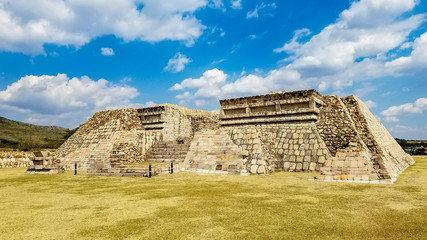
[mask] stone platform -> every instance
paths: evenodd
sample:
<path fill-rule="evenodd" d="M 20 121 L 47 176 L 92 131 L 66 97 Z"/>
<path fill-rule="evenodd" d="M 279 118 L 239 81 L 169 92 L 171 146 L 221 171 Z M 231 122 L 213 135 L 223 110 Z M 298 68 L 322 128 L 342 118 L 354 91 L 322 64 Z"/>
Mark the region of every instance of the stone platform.
<path fill-rule="evenodd" d="M 381 123 L 377 121 L 363 102 L 355 96 L 343 97 L 322 95 L 313 89 L 289 92 L 285 91 L 256 96 L 221 100 L 219 114 L 167 104 L 163 104 L 148 108 L 136 109 L 131 108 L 98 112 L 77 130 L 54 154 L 59 166 L 71 171 L 75 162 L 79 162 L 81 168 L 93 174 L 113 174 L 109 169 L 99 168 L 100 164 L 116 164 L 123 166 L 137 162 L 175 162 L 181 170 L 205 173 L 250 174 L 270 174 L 276 171 L 304 172 L 318 172 L 317 180 L 330 181 L 383 182 L 394 182 L 401 172 L 414 163 L 413 159 L 405 153 Z M 120 171 L 114 174 L 137 174 L 137 172 Z"/>

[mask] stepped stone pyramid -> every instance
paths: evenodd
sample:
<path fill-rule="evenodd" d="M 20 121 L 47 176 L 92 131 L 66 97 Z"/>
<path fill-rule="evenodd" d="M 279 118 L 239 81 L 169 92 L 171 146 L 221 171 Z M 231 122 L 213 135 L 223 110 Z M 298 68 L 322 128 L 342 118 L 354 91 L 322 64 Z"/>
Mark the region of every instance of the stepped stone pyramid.
<path fill-rule="evenodd" d="M 404 152 L 382 124 L 378 122 L 363 102 L 355 96 L 340 98 L 336 96 L 324 96 L 314 90 L 274 92 L 264 95 L 222 100 L 219 114 L 167 104 L 158 105 L 154 107 L 138 109 L 133 108 L 98 112 L 76 131 L 55 153 L 62 168 L 72 169 L 77 161 L 80 169 L 92 170 L 102 163 L 124 165 L 136 162 L 175 162 L 181 170 L 207 173 L 254 174 L 267 174 L 277 171 L 309 171 L 318 173 L 316 179 L 328 181 L 350 181 L 380 183 L 392 183 L 414 160 Z"/>

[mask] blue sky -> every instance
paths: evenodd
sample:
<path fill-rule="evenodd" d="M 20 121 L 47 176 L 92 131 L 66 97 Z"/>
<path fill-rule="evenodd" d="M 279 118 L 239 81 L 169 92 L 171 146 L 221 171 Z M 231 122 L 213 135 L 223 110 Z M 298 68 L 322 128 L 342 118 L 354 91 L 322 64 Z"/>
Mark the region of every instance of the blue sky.
<path fill-rule="evenodd" d="M 72 128 L 84 123 L 95 111 L 125 107 L 144 107 L 166 102 L 207 110 L 218 110 L 220 99 L 261 94 L 279 90 L 315 89 L 324 94 L 334 94 L 342 97 L 353 94 L 365 101 L 373 113 L 389 130 L 393 136 L 410 139 L 427 139 L 427 4 L 425 0 L 368 0 L 354 1 L 332 0 L 279 1 L 221 0 L 109 0 L 88 1 L 82 0 L 0 0 L 0 116 L 41 125 L 56 125 Z"/>

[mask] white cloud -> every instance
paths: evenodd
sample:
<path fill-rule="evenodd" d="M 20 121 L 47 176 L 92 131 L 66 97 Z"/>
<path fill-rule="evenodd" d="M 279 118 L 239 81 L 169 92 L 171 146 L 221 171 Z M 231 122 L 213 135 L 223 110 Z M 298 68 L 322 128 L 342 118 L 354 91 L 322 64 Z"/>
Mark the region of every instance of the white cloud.
<path fill-rule="evenodd" d="M 0 108 L 4 113 L 11 112 L 19 112 L 27 116 L 27 120 L 38 124 L 57 125 L 69 127 L 82 123 L 96 111 L 103 110 L 110 106 L 119 105 L 130 105 L 130 100 L 138 95 L 137 89 L 131 87 L 115 85 L 106 80 L 102 79 L 95 81 L 85 76 L 78 78 L 70 78 L 65 74 L 59 74 L 55 76 L 41 75 L 43 76 L 25 76 L 8 86 L 6 90 L 0 92 Z"/>
<path fill-rule="evenodd" d="M 396 125 L 393 126 L 389 128 L 389 131 L 394 137 L 406 139 L 425 139 L 425 137 L 427 133 L 424 129 L 419 129 L 415 127 L 396 124 Z"/>
<path fill-rule="evenodd" d="M 231 8 L 234 9 L 241 9 L 242 7 L 242 0 L 232 0 L 231 3 Z"/>
<path fill-rule="evenodd" d="M 381 94 L 380 96 L 384 97 L 388 96 L 392 94 L 390 91 L 388 91 L 386 92 Z"/>
<path fill-rule="evenodd" d="M 147 102 L 142 104 L 140 103 L 135 103 L 120 105 L 115 105 L 107 106 L 104 108 L 108 110 L 115 109 L 132 108 L 143 108 L 152 107 L 156 105 L 153 101 L 149 101 Z"/>
<path fill-rule="evenodd" d="M 408 126 L 396 124 L 397 125 L 391 126 L 393 127 L 388 128 L 392 136 L 399 138 L 408 139 L 414 139 L 425 140 L 427 135 L 427 127 L 426 129 L 413 126 Z"/>
<path fill-rule="evenodd" d="M 409 56 L 403 56 L 386 63 L 386 67 L 387 67 L 398 73 L 417 73 L 417 75 L 420 71 L 427 72 L 427 32 L 426 32 L 415 40 L 412 47 L 413 50 Z"/>
<path fill-rule="evenodd" d="M 198 9 L 208 4 L 207 0 L 142 0 L 138 1 L 130 0 L 102 0 L 92 1 L 76 0 L 72 1 L 60 0 L 34 0 L 30 1 L 22 0 L 7 1 L 0 0 L 0 27 L 1 31 L 0 40 L 0 50 L 37 55 L 44 53 L 44 44 L 54 44 L 62 46 L 73 46 L 78 48 L 96 37 L 108 34 L 112 34 L 126 41 L 142 41 L 155 42 L 165 40 L 174 40 L 183 41 L 190 46 L 202 33 L 204 27 L 201 22 L 192 14 Z M 143 9 L 139 9 L 138 5 L 143 5 Z"/>
<path fill-rule="evenodd" d="M 377 107 L 378 106 L 376 102 L 375 104 L 375 102 L 371 100 L 366 100 L 368 101 L 365 101 L 366 106 L 371 109 Z"/>
<path fill-rule="evenodd" d="M 305 28 L 297 30 L 296 30 L 292 39 L 287 43 L 285 43 L 283 47 L 274 49 L 274 52 L 278 53 L 283 52 L 293 53 L 298 49 L 302 46 L 301 45 L 298 41 L 299 39 L 303 37 L 308 36 L 312 33 L 311 32 L 309 29 Z"/>
<path fill-rule="evenodd" d="M 415 0 L 363 0 L 353 2 L 350 8 L 342 12 L 336 22 L 326 27 L 319 33 L 313 36 L 307 42 L 300 42 L 301 38 L 309 35 L 310 31 L 306 29 L 297 30 L 292 39 L 281 47 L 273 50 L 278 53 L 284 52 L 291 56 L 284 60 L 291 62 L 286 67 L 300 73 L 303 80 L 309 82 L 312 87 L 321 84 L 324 91 L 328 88 L 339 89 L 351 86 L 354 81 L 363 81 L 398 74 L 399 66 L 406 69 L 408 64 L 411 60 L 404 58 L 393 60 L 386 54 L 403 45 L 408 46 L 408 35 L 421 26 L 425 19 L 425 13 L 411 16 L 402 16 L 415 7 Z M 427 32 L 414 42 L 413 46 L 414 50 L 410 58 L 418 64 L 410 63 L 409 65 L 419 68 L 427 61 L 424 53 L 427 52 L 424 41 L 427 37 Z"/>
<path fill-rule="evenodd" d="M 400 133 L 410 131 L 414 131 L 417 129 L 413 127 L 411 127 L 400 125 L 399 126 L 398 124 L 390 128 L 390 131 L 397 133 Z"/>
<path fill-rule="evenodd" d="M 113 56 L 115 54 L 113 49 L 111 48 L 101 48 L 101 54 L 105 56 Z"/>
<path fill-rule="evenodd" d="M 169 71 L 174 73 L 179 72 L 184 70 L 185 66 L 191 62 L 193 61 L 191 59 L 186 57 L 186 55 L 184 55 L 178 52 L 170 59 L 169 60 L 167 65 L 164 69 L 165 71 Z"/>
<path fill-rule="evenodd" d="M 261 4 L 256 6 L 252 11 L 247 12 L 246 17 L 247 19 L 254 18 L 258 18 L 261 13 L 265 12 L 270 11 L 276 8 L 276 4 L 274 3 L 269 4 L 265 4 L 263 1 Z M 271 15 L 271 13 L 265 13 L 265 15 Z"/>
<path fill-rule="evenodd" d="M 171 90 L 186 90 L 189 94 L 184 98 L 190 100 L 209 98 L 216 99 L 243 95 L 267 93 L 272 90 L 293 90 L 305 88 L 317 88 L 321 91 L 325 91 L 331 88 L 336 92 L 346 92 L 342 89 L 352 86 L 356 81 L 361 82 L 387 76 L 396 76 L 410 65 L 400 64 L 402 70 L 397 71 L 398 67 L 394 68 L 387 66 L 394 61 L 391 53 L 403 45 L 413 47 L 410 66 L 416 66 L 420 69 L 427 70 L 425 62 L 427 51 L 424 44 L 427 39 L 427 33 L 423 34 L 412 43 L 408 40 L 408 36 L 420 27 L 426 20 L 426 14 L 409 15 L 408 11 L 412 10 L 416 4 L 416 0 L 362 0 L 353 2 L 348 10 L 343 11 L 334 23 L 330 24 L 318 33 L 312 36 L 309 29 L 296 30 L 292 39 L 279 48 L 274 49 L 275 53 L 287 54 L 286 63 L 279 68 L 271 71 L 267 74 L 259 73 L 244 75 L 233 81 L 227 78 L 225 73 L 217 69 L 208 70 L 204 73 L 216 73 L 218 78 L 225 76 L 226 80 L 215 84 L 207 84 L 204 76 L 196 79 L 187 79 L 174 85 Z M 260 17 L 260 10 L 272 9 L 276 6 L 262 3 L 253 10 L 247 13 L 247 18 Z M 358 89 L 355 93 L 361 96 L 376 89 L 372 86 L 368 89 Z M 396 120 L 396 116 L 389 116 L 384 119 Z M 368 83 L 361 86 L 370 86 Z M 304 37 L 310 37 L 307 41 Z"/>
<path fill-rule="evenodd" d="M 202 99 L 217 100 L 230 97 L 235 97 L 258 94 L 265 94 L 270 91 L 281 90 L 294 90 L 307 88 L 307 85 L 300 81 L 300 76 L 297 72 L 284 68 L 277 70 L 270 71 L 265 77 L 262 77 L 252 74 L 242 76 L 233 82 L 231 81 L 227 81 L 228 76 L 222 71 L 215 68 L 211 70 L 205 71 L 202 77 L 196 79 L 190 78 L 184 80 L 180 83 L 177 83 L 168 90 L 177 90 L 192 89 L 192 91 L 187 91 L 183 94 L 176 95 L 176 98 L 181 100 L 180 103 L 184 105 L 193 101 Z M 213 101 L 203 101 L 198 103 L 199 108 L 203 102 L 203 104 Z"/>
<path fill-rule="evenodd" d="M 217 34 L 221 37 L 224 37 L 226 33 L 224 32 L 226 31 L 222 30 L 224 29 L 216 26 L 211 29 L 211 33 L 212 35 L 216 33 L 219 33 Z"/>
<path fill-rule="evenodd" d="M 386 122 L 398 122 L 399 120 L 398 116 L 405 114 L 420 114 L 425 110 L 427 110 L 427 98 L 419 98 L 413 103 L 407 103 L 397 106 L 393 106 L 381 112 L 381 115 L 384 116 Z"/>
<path fill-rule="evenodd" d="M 223 0 L 210 0 L 209 7 L 219 9 L 223 10 L 221 11 L 226 11 L 226 10 L 222 1 Z"/>

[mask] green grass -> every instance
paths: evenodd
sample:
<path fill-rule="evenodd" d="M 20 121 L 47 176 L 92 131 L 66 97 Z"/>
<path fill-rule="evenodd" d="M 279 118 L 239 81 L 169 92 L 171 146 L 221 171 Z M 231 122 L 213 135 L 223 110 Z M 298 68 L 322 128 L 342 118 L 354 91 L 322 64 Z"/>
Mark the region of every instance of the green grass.
<path fill-rule="evenodd" d="M 50 126 L 39 126 L 21 122 L 15 121 L 0 117 L 0 148 L 10 148 L 15 149 L 26 150 L 38 148 L 57 148 L 66 140 L 64 138 L 69 130 L 65 128 Z"/>
<path fill-rule="evenodd" d="M 183 172 L 171 175 L 162 175 L 151 178 L 127 178 L 74 175 L 72 171 L 64 174 L 48 176 L 40 175 L 24 175 L 25 169 L 0 169 L 0 239 L 91 239 L 98 238 L 123 239 L 272 239 L 427 239 L 427 157 L 416 157 L 416 164 L 407 169 L 393 185 L 375 185 L 356 183 L 318 182 L 306 180 L 313 177 L 314 173 L 289 173 L 281 172 L 266 176 L 201 175 Z"/>

